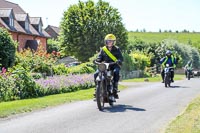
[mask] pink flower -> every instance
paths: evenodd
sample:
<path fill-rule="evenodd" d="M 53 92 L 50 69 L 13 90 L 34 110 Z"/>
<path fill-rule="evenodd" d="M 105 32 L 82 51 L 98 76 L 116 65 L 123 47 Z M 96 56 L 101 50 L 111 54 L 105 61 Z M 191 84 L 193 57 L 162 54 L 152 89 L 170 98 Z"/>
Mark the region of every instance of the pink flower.
<path fill-rule="evenodd" d="M 6 68 L 4 67 L 3 66 L 2 71 L 3 74 L 6 73 Z"/>

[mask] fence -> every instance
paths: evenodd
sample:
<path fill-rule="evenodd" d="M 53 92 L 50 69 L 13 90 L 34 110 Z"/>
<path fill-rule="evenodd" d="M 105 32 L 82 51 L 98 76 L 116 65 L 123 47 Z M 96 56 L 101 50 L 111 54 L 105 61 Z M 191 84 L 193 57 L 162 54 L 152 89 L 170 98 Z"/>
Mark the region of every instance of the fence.
<path fill-rule="evenodd" d="M 150 67 L 147 69 L 147 73 L 148 71 L 152 77 L 158 76 L 156 75 L 159 74 L 161 71 L 161 65 L 160 64 L 156 64 L 152 67 Z"/>

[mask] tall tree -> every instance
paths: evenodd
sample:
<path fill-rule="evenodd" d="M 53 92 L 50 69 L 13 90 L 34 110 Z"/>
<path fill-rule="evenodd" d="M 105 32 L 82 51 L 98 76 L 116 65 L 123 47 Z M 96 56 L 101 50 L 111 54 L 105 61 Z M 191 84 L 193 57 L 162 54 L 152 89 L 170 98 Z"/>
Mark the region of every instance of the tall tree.
<path fill-rule="evenodd" d="M 61 51 L 67 55 L 72 55 L 79 59 L 79 60 L 84 62 L 88 61 L 89 57 L 92 57 L 104 44 L 104 38 L 106 35 L 111 33 L 115 35 L 117 39 L 117 41 L 116 45 L 118 45 L 122 50 L 126 48 L 126 46 L 128 43 L 128 37 L 127 32 L 122 22 L 122 19 L 118 10 L 110 6 L 109 3 L 99 0 L 97 4 L 95 4 L 92 0 L 88 0 L 90 1 L 84 2 L 79 1 L 79 3 L 71 6 L 69 8 L 65 13 L 64 11 L 64 16 L 61 22 L 61 33 L 60 37 L 61 47 Z"/>

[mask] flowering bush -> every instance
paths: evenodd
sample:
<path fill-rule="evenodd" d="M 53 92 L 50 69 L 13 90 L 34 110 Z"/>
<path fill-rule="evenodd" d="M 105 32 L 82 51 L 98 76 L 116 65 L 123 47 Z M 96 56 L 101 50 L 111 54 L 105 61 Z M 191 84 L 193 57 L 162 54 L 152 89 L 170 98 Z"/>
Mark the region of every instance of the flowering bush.
<path fill-rule="evenodd" d="M 149 57 L 142 52 L 138 51 L 133 51 L 135 52 L 131 52 L 130 55 L 134 61 L 134 64 L 133 64 L 137 70 L 143 70 L 147 67 L 150 66 L 151 61 L 151 57 Z"/>
<path fill-rule="evenodd" d="M 35 80 L 32 77 L 24 68 L 19 66 L 16 66 L 11 69 L 10 68 L 10 72 L 6 72 L 6 68 L 5 70 L 4 68 L 0 75 L 0 102 L 3 101 L 8 101 L 12 100 L 29 98 L 38 97 L 42 96 L 47 95 L 62 93 L 76 91 L 80 89 L 85 89 L 93 87 L 94 85 L 93 80 L 94 82 L 93 75 L 93 74 L 72 75 L 64 76 L 65 75 L 61 76 L 48 77 L 45 79 L 42 78 Z"/>
<path fill-rule="evenodd" d="M 17 96 L 18 92 L 16 88 L 15 87 L 15 80 L 11 77 L 10 77 L 6 71 L 5 67 L 4 69 L 3 67 L 2 70 L 0 74 L 0 101 L 7 101 L 11 100 L 18 99 Z"/>
<path fill-rule="evenodd" d="M 32 52 L 30 49 L 22 51 L 23 52 L 17 53 L 17 59 L 16 64 L 17 64 L 21 66 L 25 69 L 33 72 L 46 73 L 47 75 L 51 75 L 52 71 L 52 67 L 55 63 L 57 61 L 57 57 L 59 57 L 59 52 L 55 52 L 55 51 L 50 54 L 46 53 L 45 51 L 40 48 L 35 52 Z"/>
<path fill-rule="evenodd" d="M 94 83 L 93 75 L 91 74 L 81 74 L 83 75 L 78 75 L 60 76 L 49 77 L 46 79 L 42 79 L 36 80 L 36 83 L 40 85 L 46 92 L 45 93 L 44 91 L 45 95 L 54 94 L 60 93 L 69 92 L 75 91 L 79 89 L 86 89 L 94 86 L 93 81 Z"/>
<path fill-rule="evenodd" d="M 15 88 L 18 90 L 20 99 L 36 97 L 39 96 L 40 87 L 36 84 L 33 78 L 28 71 L 23 68 L 24 67 L 17 66 L 15 66 L 9 71 L 13 74 L 9 76 L 13 77 L 15 80 Z"/>

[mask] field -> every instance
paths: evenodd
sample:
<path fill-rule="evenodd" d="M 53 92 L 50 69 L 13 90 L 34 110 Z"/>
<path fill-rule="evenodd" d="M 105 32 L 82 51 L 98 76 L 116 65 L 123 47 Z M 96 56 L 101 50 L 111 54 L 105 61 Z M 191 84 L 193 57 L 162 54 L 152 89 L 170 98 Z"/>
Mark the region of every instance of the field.
<path fill-rule="evenodd" d="M 181 43 L 187 44 L 191 44 L 195 46 L 200 47 L 200 33 L 170 33 L 162 32 L 164 33 L 154 32 L 129 32 L 128 37 L 130 42 L 136 38 L 140 39 L 146 42 L 160 42 L 165 39 L 172 39 L 176 40 Z"/>

